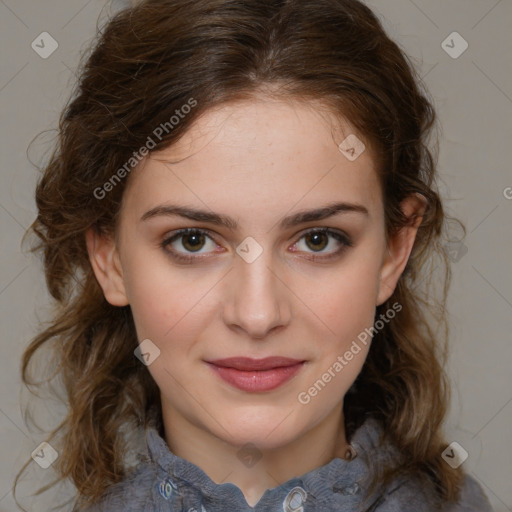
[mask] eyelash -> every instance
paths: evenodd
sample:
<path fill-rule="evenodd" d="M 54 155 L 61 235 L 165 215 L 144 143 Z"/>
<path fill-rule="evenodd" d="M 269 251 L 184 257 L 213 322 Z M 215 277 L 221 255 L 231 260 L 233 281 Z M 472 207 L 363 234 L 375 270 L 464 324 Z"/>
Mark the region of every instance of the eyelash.
<path fill-rule="evenodd" d="M 203 259 L 208 256 L 186 256 L 176 251 L 167 249 L 167 246 L 181 237 L 192 234 L 200 234 L 205 235 L 214 242 L 217 243 L 209 231 L 197 228 L 186 228 L 176 231 L 172 236 L 165 239 L 160 245 L 163 250 L 174 259 L 181 262 L 190 263 Z M 307 258 L 313 261 L 323 260 L 324 261 L 330 260 L 341 255 L 346 249 L 353 246 L 352 240 L 346 235 L 340 232 L 327 228 L 315 228 L 304 233 L 297 241 L 294 245 L 304 238 L 308 235 L 320 233 L 330 235 L 343 245 L 342 247 L 328 256 L 319 257 L 312 253 L 314 255 Z"/>

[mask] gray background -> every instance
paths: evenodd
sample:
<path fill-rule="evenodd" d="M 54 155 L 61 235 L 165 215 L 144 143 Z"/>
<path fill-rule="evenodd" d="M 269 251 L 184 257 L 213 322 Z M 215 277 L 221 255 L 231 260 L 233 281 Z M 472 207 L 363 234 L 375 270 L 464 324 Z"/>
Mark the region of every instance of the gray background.
<path fill-rule="evenodd" d="M 451 376 L 453 384 L 453 404 L 446 428 L 448 441 L 458 441 L 470 455 L 463 466 L 481 483 L 497 512 L 512 510 L 512 374 L 510 367 L 512 360 L 512 233 L 512 175 L 510 168 L 512 134 L 511 119 L 512 107 L 511 52 L 512 2 L 508 0 L 377 0 L 368 2 L 382 18 L 389 32 L 414 60 L 435 101 L 442 127 L 439 169 L 448 212 L 460 218 L 467 226 L 467 236 L 454 258 L 454 277 L 449 306 L 452 330 Z M 0 305 L 3 338 L 0 365 L 0 512 L 17 511 L 10 489 L 14 475 L 44 437 L 24 424 L 20 405 L 27 397 L 20 384 L 19 363 L 22 351 L 36 331 L 38 319 L 48 315 L 49 303 L 39 262 L 19 249 L 22 234 L 35 217 L 34 188 L 38 174 L 27 158 L 27 146 L 38 133 L 56 128 L 57 118 L 68 95 L 80 53 L 94 37 L 97 20 L 123 5 L 121 1 L 106 4 L 104 0 L 0 0 L 1 54 L 0 99 L 2 115 L 0 190 L 0 230 L 1 234 Z M 22 493 L 34 492 L 38 485 L 51 479 L 51 469 L 43 470 L 33 460 L 20 488 Z M 58 42 L 58 49 L 46 59 L 41 58 L 30 45 L 45 30 Z M 456 30 L 470 46 L 456 59 L 444 50 L 441 43 Z M 31 510 L 48 510 L 48 503 L 57 504 L 54 494 L 21 500 Z M 55 132 L 48 133 L 33 145 L 28 155 L 36 163 L 47 149 L 42 142 L 53 140 Z M 42 427 L 55 425 L 55 403 L 45 400 L 38 404 L 38 410 L 49 422 Z M 452 37 L 447 40 L 451 53 L 462 50 L 462 41 Z M 71 494 L 70 486 L 59 489 L 59 500 Z"/>

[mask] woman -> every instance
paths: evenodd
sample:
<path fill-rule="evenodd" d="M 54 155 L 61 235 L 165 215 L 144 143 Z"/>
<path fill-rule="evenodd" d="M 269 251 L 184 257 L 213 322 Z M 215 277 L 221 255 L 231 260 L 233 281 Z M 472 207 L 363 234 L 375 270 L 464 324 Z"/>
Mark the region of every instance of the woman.
<path fill-rule="evenodd" d="M 435 161 L 427 143 L 436 116 L 406 56 L 387 36 L 373 13 L 357 0 L 278 1 L 274 0 L 147 0 L 115 16 L 104 29 L 82 71 L 76 93 L 61 117 L 59 144 L 36 190 L 38 218 L 32 227 L 40 239 L 49 291 L 61 306 L 51 326 L 36 337 L 23 356 L 23 377 L 29 383 L 28 364 L 39 348 L 55 342 L 60 374 L 69 397 L 69 413 L 57 431 L 62 439 L 55 467 L 77 486 L 76 510 L 196 510 L 373 511 L 492 510 L 479 485 L 461 469 L 460 455 L 442 439 L 442 424 L 447 408 L 447 386 L 443 369 L 444 343 L 436 332 L 450 278 L 446 265 L 444 296 L 435 304 L 428 288 L 431 264 L 447 262 L 440 242 L 446 217 L 435 184 Z"/>

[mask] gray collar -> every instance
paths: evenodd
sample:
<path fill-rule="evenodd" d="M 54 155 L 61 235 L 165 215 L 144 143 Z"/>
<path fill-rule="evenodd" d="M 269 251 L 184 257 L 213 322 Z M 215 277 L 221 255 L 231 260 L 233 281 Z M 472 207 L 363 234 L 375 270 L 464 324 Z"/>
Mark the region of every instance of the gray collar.
<path fill-rule="evenodd" d="M 176 501 L 185 510 L 209 511 L 220 510 L 255 510 L 259 511 L 274 510 L 292 511 L 301 509 L 306 512 L 310 510 L 321 510 L 322 506 L 333 506 L 343 496 L 343 504 L 350 507 L 351 497 L 353 497 L 353 504 L 360 503 L 361 497 L 367 494 L 367 478 L 375 469 L 375 463 L 388 460 L 398 453 L 388 445 L 382 445 L 381 440 L 382 429 L 375 419 L 368 419 L 356 431 L 349 442 L 357 454 L 352 460 L 335 458 L 328 463 L 305 474 L 291 479 L 272 489 L 267 489 L 255 507 L 249 507 L 240 489 L 232 483 L 224 483 L 218 484 L 212 481 L 204 471 L 194 464 L 172 453 L 155 427 L 148 427 L 145 432 L 149 458 L 160 468 L 158 490 L 164 500 Z M 195 507 L 187 508 L 192 501 Z"/>

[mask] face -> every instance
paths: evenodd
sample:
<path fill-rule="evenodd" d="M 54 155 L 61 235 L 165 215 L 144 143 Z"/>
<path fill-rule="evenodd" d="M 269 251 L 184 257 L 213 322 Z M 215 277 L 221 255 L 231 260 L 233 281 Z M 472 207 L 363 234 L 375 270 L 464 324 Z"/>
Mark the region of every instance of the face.
<path fill-rule="evenodd" d="M 344 395 L 360 372 L 370 346 L 357 337 L 374 323 L 375 308 L 391 295 L 408 255 L 408 246 L 393 254 L 386 246 L 383 203 L 372 156 L 368 148 L 359 155 L 341 151 L 338 146 L 353 130 L 347 121 L 335 128 L 327 114 L 322 115 L 310 104 L 259 99 L 223 105 L 206 113 L 173 148 L 154 153 L 133 172 L 123 198 L 117 246 L 111 246 L 114 266 L 98 277 L 111 304 L 131 306 L 139 341 L 149 339 L 161 352 L 148 367 L 161 391 L 164 416 L 178 418 L 235 446 L 251 441 L 261 448 L 278 447 L 299 438 L 342 405 Z M 262 370 L 243 361 L 211 364 L 223 358 L 260 359 L 281 356 L 295 361 L 264 361 Z"/>

